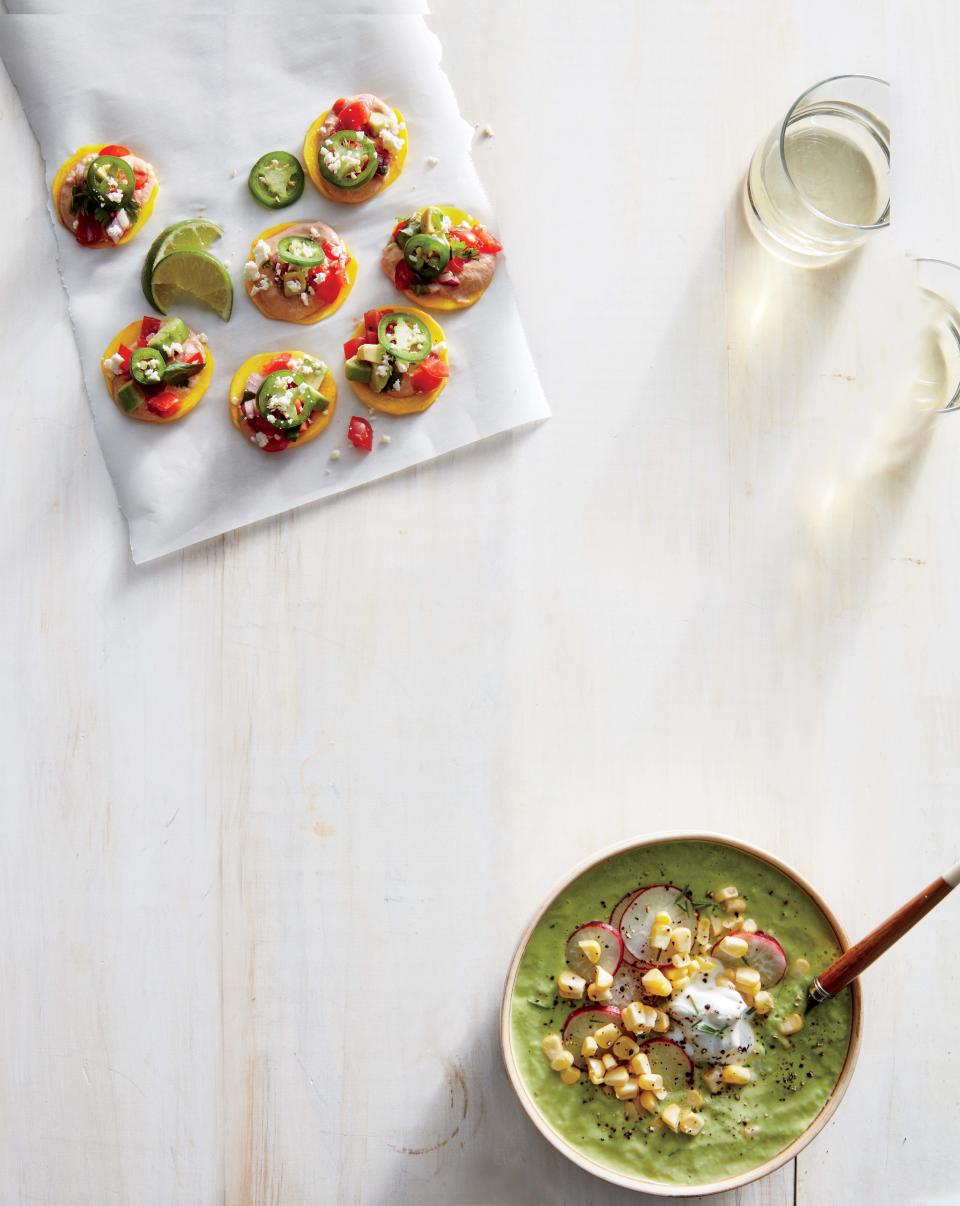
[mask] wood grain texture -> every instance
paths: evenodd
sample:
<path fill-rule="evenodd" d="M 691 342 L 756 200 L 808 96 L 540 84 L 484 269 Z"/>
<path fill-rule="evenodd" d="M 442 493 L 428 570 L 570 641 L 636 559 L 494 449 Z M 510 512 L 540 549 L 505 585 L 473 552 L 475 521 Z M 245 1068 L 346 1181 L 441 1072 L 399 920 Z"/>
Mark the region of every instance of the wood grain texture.
<path fill-rule="evenodd" d="M 870 325 L 867 286 L 884 246 L 832 273 L 798 274 L 765 258 L 743 232 L 736 191 L 754 145 L 797 92 L 834 71 L 889 71 L 883 4 L 865 14 L 826 1 L 573 5 L 484 3 L 464 39 L 461 6 L 436 0 L 433 22 L 466 117 L 497 132 L 476 144 L 554 421 L 134 572 L 82 394 L 47 230 L 38 158 L 8 82 L 0 94 L 2 161 L 23 163 L 24 190 L 5 194 L 15 238 L 0 261 L 5 399 L 33 387 L 37 347 L 57 422 L 10 453 L 0 480 L 3 515 L 0 856 L 0 1185 L 16 1206 L 499 1206 L 637 1203 L 570 1168 L 526 1123 L 499 1066 L 496 1002 L 516 934 L 550 883 L 594 847 L 667 824 L 722 828 L 774 850 L 816 883 L 854 936 L 937 871 L 957 842 L 958 506 L 954 484 L 960 420 L 945 420 L 872 475 L 858 469 L 874 434 L 885 331 Z M 865 977 L 865 1039 L 858 1074 L 835 1120 L 797 1164 L 799 1206 L 838 1201 L 887 1206 L 949 1194 L 956 1178 L 939 1132 L 917 1116 L 955 1117 L 960 1066 L 892 989 L 917 963 L 911 939 Z M 571 274 L 564 248 L 573 217 L 594 227 L 613 266 Z M 572 167 L 562 130 L 582 128 L 587 114 L 598 162 L 618 164 L 613 188 Z M 739 1206 L 793 1204 L 794 1170 L 734 1195 Z M 956 77 L 946 40 L 913 47 L 912 69 Z M 950 960 L 932 959 L 924 973 L 931 1000 L 950 997 Z M 950 923 L 947 904 L 915 933 L 931 949 Z M 630 354 L 598 357 L 613 332 L 629 332 Z M 31 305 L 10 304 L 29 279 Z"/>

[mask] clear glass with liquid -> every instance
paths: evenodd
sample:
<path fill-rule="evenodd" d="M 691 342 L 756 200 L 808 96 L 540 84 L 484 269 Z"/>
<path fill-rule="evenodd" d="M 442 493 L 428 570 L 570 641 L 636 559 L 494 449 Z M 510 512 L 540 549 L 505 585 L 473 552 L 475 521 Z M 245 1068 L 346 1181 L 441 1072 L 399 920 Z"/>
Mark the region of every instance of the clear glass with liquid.
<path fill-rule="evenodd" d="M 890 224 L 890 178 L 889 84 L 869 76 L 843 76 L 825 81 L 804 92 L 755 152 L 744 185 L 744 203 L 748 224 L 762 244 L 779 257 L 800 266 L 820 266 L 836 262 L 876 231 Z"/>
<path fill-rule="evenodd" d="M 917 275 L 923 301 L 923 306 L 917 356 L 917 369 L 913 395 L 915 403 L 924 410 L 948 412 L 960 410 L 960 267 L 949 262 L 932 259 L 917 259 Z"/>

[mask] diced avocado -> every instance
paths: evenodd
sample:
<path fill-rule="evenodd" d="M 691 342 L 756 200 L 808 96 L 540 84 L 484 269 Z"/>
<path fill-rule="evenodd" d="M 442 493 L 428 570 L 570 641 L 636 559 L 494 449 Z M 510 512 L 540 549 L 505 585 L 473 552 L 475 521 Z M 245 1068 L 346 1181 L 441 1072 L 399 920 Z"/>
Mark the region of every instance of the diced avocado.
<path fill-rule="evenodd" d="M 444 216 L 439 208 L 434 206 L 428 206 L 421 212 L 420 219 L 420 227 L 422 233 L 431 234 L 441 233 L 443 229 L 443 220 Z"/>
<path fill-rule="evenodd" d="M 372 364 L 381 362 L 387 353 L 381 344 L 366 343 L 361 345 L 357 350 L 356 357 L 361 362 Z"/>
<path fill-rule="evenodd" d="M 118 388 L 116 397 L 125 413 L 129 414 L 136 410 L 144 400 L 145 395 L 143 390 L 133 380 L 129 380 Z"/>
<path fill-rule="evenodd" d="M 394 119 L 394 115 L 381 112 L 375 110 L 370 113 L 367 124 L 374 136 L 377 136 L 384 127 L 392 123 Z"/>
<path fill-rule="evenodd" d="M 163 381 L 165 385 L 181 385 L 204 367 L 201 363 L 192 363 L 174 362 L 166 365 L 163 374 Z"/>
<path fill-rule="evenodd" d="M 304 383 L 298 387 L 297 393 L 304 404 L 304 410 L 311 410 L 317 408 L 322 400 L 322 395 L 316 390 Z"/>
<path fill-rule="evenodd" d="M 175 316 L 165 320 L 157 331 L 148 341 L 148 346 L 159 348 L 175 343 L 181 344 L 189 338 L 189 329 L 183 321 Z"/>
<path fill-rule="evenodd" d="M 346 360 L 344 370 L 347 380 L 370 383 L 372 371 L 371 365 L 358 361 L 357 357 L 353 356 Z"/>
<path fill-rule="evenodd" d="M 391 370 L 388 364 L 381 363 L 374 366 L 371 374 L 370 385 L 374 392 L 382 392 L 386 387 L 389 381 L 391 374 Z"/>

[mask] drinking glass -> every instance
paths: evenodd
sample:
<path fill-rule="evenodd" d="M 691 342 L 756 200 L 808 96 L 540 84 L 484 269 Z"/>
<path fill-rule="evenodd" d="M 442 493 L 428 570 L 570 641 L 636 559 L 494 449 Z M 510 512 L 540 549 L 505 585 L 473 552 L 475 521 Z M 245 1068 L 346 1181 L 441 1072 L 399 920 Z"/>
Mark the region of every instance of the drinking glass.
<path fill-rule="evenodd" d="M 794 265 L 813 267 L 835 263 L 889 223 L 890 134 L 888 121 L 890 84 L 876 77 L 853 75 L 830 78 L 803 92 L 756 150 L 744 183 L 744 203 L 748 224 L 759 241 L 771 252 Z"/>
<path fill-rule="evenodd" d="M 960 298 L 960 267 L 952 263 L 936 259 L 917 259 L 917 276 L 923 302 L 919 347 L 918 369 L 914 390 L 914 399 L 923 409 L 943 412 L 951 412 L 960 409 Z"/>

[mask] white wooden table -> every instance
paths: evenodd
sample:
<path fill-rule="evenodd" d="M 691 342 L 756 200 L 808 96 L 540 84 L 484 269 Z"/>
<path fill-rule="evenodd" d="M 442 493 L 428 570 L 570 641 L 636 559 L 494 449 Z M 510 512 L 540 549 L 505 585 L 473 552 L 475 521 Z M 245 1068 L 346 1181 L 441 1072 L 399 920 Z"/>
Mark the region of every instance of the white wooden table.
<path fill-rule="evenodd" d="M 526 1123 L 501 1071 L 496 1030 L 498 995 L 516 934 L 550 883 L 593 848 L 636 832 L 682 824 L 725 829 L 773 849 L 813 880 L 857 934 L 935 875 L 958 850 L 958 418 L 947 418 L 893 471 L 877 473 L 836 530 L 803 506 L 857 461 L 877 407 L 869 376 L 877 337 L 843 307 L 870 257 L 827 275 L 783 270 L 751 243 L 738 214 L 738 184 L 756 140 L 802 87 L 839 71 L 888 72 L 884 7 L 810 3 L 480 4 L 470 16 L 452 0 L 437 0 L 433 19 L 465 116 L 497 132 L 476 147 L 555 420 L 543 427 L 135 570 L 92 430 L 53 260 L 38 157 L 9 82 L 0 94 L 0 157 L 24 187 L 5 191 L 2 357 L 7 414 L 39 383 L 44 415 L 25 432 L 11 419 L 3 475 L 0 676 L 0 1198 L 18 1206 L 281 1206 L 636 1202 L 570 1168 Z M 952 901 L 866 978 L 865 1042 L 855 1083 L 831 1127 L 785 1174 L 736 1196 L 741 1204 L 954 1202 L 960 1050 L 936 1031 L 957 1007 Z M 933 40 L 916 69 L 955 74 L 953 43 Z M 582 134 L 584 165 L 570 168 L 564 130 Z"/>

